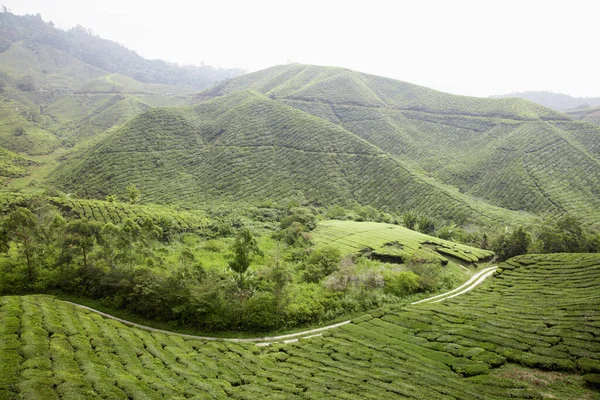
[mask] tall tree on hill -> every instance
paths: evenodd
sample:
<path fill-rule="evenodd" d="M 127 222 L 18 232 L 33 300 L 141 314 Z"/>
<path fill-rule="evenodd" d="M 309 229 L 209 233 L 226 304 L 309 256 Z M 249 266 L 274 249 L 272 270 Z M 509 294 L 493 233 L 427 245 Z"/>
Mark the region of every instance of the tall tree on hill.
<path fill-rule="evenodd" d="M 89 221 L 86 219 L 80 219 L 70 222 L 66 227 L 66 234 L 67 232 L 66 245 L 70 250 L 77 249 L 80 251 L 83 257 L 83 265 L 87 270 L 88 264 L 88 255 L 93 249 L 97 242 L 102 226 L 101 224 L 95 221 Z"/>
<path fill-rule="evenodd" d="M 33 282 L 33 261 L 39 250 L 42 237 L 41 230 L 37 217 L 28 208 L 19 207 L 8 215 L 8 217 L 3 221 L 4 240 L 11 240 L 16 243 L 26 260 L 29 280 Z M 8 250 L 8 246 L 2 246 L 4 251 Z"/>
<path fill-rule="evenodd" d="M 579 220 L 568 214 L 555 221 L 549 221 L 542 226 L 539 238 L 541 245 L 541 252 L 546 253 L 559 253 L 568 252 L 575 253 L 588 251 L 588 238 Z"/>
<path fill-rule="evenodd" d="M 507 229 L 498 237 L 493 246 L 493 250 L 501 261 L 503 261 L 518 255 L 526 254 L 531 244 L 531 235 L 525 231 L 523 227 L 519 227 L 517 230 L 511 230 Z"/>
<path fill-rule="evenodd" d="M 238 233 L 232 247 L 233 259 L 229 261 L 229 268 L 238 275 L 238 285 L 241 290 L 245 289 L 245 275 L 255 256 L 263 254 L 258 247 L 257 241 L 248 228 L 243 228 Z"/>
<path fill-rule="evenodd" d="M 140 195 L 140 191 L 136 186 L 135 184 L 132 184 L 128 186 L 126 190 L 127 196 L 131 203 L 134 204 L 139 200 Z"/>

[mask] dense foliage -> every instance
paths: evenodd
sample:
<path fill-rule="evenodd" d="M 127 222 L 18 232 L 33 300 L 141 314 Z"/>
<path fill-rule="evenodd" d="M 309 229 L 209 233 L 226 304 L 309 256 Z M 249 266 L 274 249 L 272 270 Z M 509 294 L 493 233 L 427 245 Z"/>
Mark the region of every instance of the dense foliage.
<path fill-rule="evenodd" d="M 191 229 L 164 223 L 164 218 L 153 218 L 143 211 L 153 209 L 148 206 L 126 206 L 133 213 L 117 221 L 92 212 L 89 220 L 73 213 L 60 213 L 64 206 L 57 198 L 31 198 L 11 204 L 1 224 L 1 250 L 7 255 L 0 258 L 0 293 L 57 292 L 98 301 L 106 307 L 125 310 L 141 317 L 199 329 L 265 331 L 314 323 L 400 301 L 410 295 L 450 288 L 467 277 L 454 266 L 442 267 L 442 257 L 434 252 L 423 250 L 406 259 L 415 261 L 405 265 L 380 263 L 365 257 L 357 257 L 358 252 L 343 253 L 337 247 L 314 245 L 311 232 L 317 225 L 314 211 L 296 206 L 270 212 L 274 215 L 266 219 L 266 210 L 249 212 L 255 219 L 231 216 L 218 218 L 219 210 L 210 211 L 213 221 Z M 127 205 L 117 202 L 95 202 L 116 209 Z M 414 232 L 421 240 L 433 243 L 438 239 Z M 407 288 L 404 279 L 408 275 L 413 283 Z M 466 246 L 458 246 L 463 251 L 478 252 Z M 400 240 L 401 233 L 391 237 Z"/>

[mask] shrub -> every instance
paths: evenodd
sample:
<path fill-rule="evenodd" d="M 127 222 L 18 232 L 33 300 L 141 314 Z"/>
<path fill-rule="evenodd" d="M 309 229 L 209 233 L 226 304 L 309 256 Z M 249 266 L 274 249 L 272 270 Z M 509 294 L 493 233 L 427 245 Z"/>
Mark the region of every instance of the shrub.
<path fill-rule="evenodd" d="M 324 277 L 331 274 L 338 269 L 341 257 L 341 251 L 335 247 L 325 246 L 315 250 L 314 252 L 310 254 L 305 263 L 304 280 L 307 282 L 319 282 Z"/>
<path fill-rule="evenodd" d="M 506 260 L 518 255 L 526 254 L 531 242 L 531 235 L 525 231 L 522 226 L 515 230 L 506 229 L 503 233 L 499 235 L 493 246 L 494 251 L 500 260 Z"/>
<path fill-rule="evenodd" d="M 404 271 L 397 273 L 389 273 L 384 275 L 385 283 L 384 292 L 398 296 L 404 296 L 409 295 L 415 292 L 419 289 L 419 276 L 411 271 Z"/>
<path fill-rule="evenodd" d="M 244 307 L 244 317 L 243 322 L 244 326 L 251 330 L 266 331 L 274 329 L 280 326 L 281 322 L 280 316 L 277 314 L 275 296 L 271 293 L 261 292 L 256 293 L 245 302 Z"/>

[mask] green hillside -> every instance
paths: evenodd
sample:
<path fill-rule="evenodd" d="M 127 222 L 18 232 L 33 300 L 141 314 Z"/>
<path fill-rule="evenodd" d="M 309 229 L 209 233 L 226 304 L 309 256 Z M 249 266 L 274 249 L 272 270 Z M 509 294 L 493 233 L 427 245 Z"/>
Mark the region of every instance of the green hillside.
<path fill-rule="evenodd" d="M 149 332 L 127 326 L 48 296 L 7 296 L 0 298 L 0 353 L 1 357 L 0 398 L 70 399 L 89 398 L 132 399 L 177 398 L 222 399 L 226 398 L 315 399 L 334 398 L 357 399 L 405 398 L 424 399 L 532 399 L 555 398 L 568 399 L 597 398 L 580 374 L 599 374 L 600 368 L 598 273 L 600 259 L 593 255 L 549 255 L 520 257 L 502 265 L 502 271 L 481 289 L 442 302 L 393 308 L 366 315 L 320 336 L 263 347 L 251 343 L 220 341 L 212 342 L 190 337 Z"/>
<path fill-rule="evenodd" d="M 256 90 L 271 98 L 338 125 L 415 167 L 423 169 L 443 183 L 456 187 L 462 192 L 500 207 L 543 215 L 559 215 L 565 212 L 578 214 L 592 225 L 600 224 L 600 180 L 600 162 L 597 147 L 600 142 L 600 129 L 571 120 L 568 116 L 523 99 L 489 99 L 450 95 L 407 83 L 360 73 L 344 69 L 293 64 L 271 68 L 227 81 L 203 93 L 205 97 L 218 96 L 246 89 Z"/>
<path fill-rule="evenodd" d="M 157 203 L 187 203 L 191 205 L 212 202 L 252 204 L 281 200 L 297 196 L 316 204 L 344 204 L 353 201 L 393 210 L 413 210 L 444 219 L 488 225 L 510 222 L 532 223 L 534 218 L 486 205 L 419 175 L 381 150 L 341 127 L 250 91 L 244 91 L 203 103 L 194 107 L 153 109 L 136 118 L 107 139 L 65 161 L 52 175 L 51 180 L 64 190 L 88 197 L 102 197 L 112 193 L 122 193 L 131 182 L 141 190 L 146 201 Z"/>
<path fill-rule="evenodd" d="M 343 253 L 360 254 L 368 253 L 377 258 L 398 260 L 401 262 L 410 258 L 419 250 L 432 254 L 446 264 L 449 262 L 448 257 L 464 263 L 471 263 L 490 259 L 493 255 L 492 251 L 479 249 L 430 236 L 396 225 L 368 222 L 343 221 L 329 220 L 320 223 L 314 233 L 314 240 L 316 245 L 325 245 L 339 248 Z"/>
<path fill-rule="evenodd" d="M 34 171 L 19 187 L 25 187 L 29 182 L 43 180 L 47 172 L 53 168 L 68 148 L 122 125 L 130 119 L 153 107 L 187 105 L 198 88 L 205 88 L 217 81 L 239 74 L 237 70 L 216 69 L 208 66 L 196 67 L 183 67 L 157 60 L 149 61 L 116 43 L 105 40 L 80 27 L 65 32 L 42 20 L 40 16 L 17 16 L 4 9 L 0 14 L 0 147 L 31 158 L 43 167 Z"/>
<path fill-rule="evenodd" d="M 6 11 L 0 13 L 0 53 L 7 51 L 16 43 L 26 40 L 36 45 L 40 45 L 47 49 L 52 49 L 70 57 L 69 63 L 75 65 L 74 59 L 92 69 L 114 73 L 118 73 L 132 77 L 140 82 L 165 84 L 196 89 L 204 89 L 221 80 L 241 74 L 242 70 L 216 68 L 209 66 L 182 66 L 160 60 L 148 60 L 119 44 L 99 37 L 89 30 L 79 26 L 66 31 L 55 28 L 53 24 L 44 22 L 39 14 L 19 16 Z M 35 60 L 23 66 L 29 68 L 35 65 Z M 65 80 L 65 76 L 57 76 L 59 80 Z M 76 74 L 71 78 L 76 79 L 81 78 Z"/>
<path fill-rule="evenodd" d="M 561 93 L 550 92 L 546 91 L 526 91 L 524 92 L 511 93 L 502 95 L 490 96 L 493 98 L 523 98 L 542 105 L 562 112 L 579 108 L 593 107 L 600 106 L 600 97 L 575 97 Z"/>
<path fill-rule="evenodd" d="M 26 176 L 29 172 L 29 167 L 36 163 L 32 160 L 28 159 L 17 154 L 2 148 L 0 148 L 0 184 L 3 184 L 6 178 L 16 178 Z"/>
<path fill-rule="evenodd" d="M 568 115 L 577 120 L 581 120 L 587 122 L 597 125 L 600 125 L 600 107 L 590 107 L 590 108 L 571 110 L 566 112 Z"/>
<path fill-rule="evenodd" d="M 116 201 L 109 201 L 52 197 L 46 197 L 43 201 L 57 208 L 61 215 L 69 219 L 85 219 L 102 223 L 111 223 L 117 225 L 129 219 L 135 222 L 142 222 L 144 218 L 148 218 L 157 224 L 179 232 L 196 230 L 210 225 L 211 221 L 202 211 L 181 211 L 170 207 L 153 204 L 149 205 L 132 204 Z M 17 207 L 27 207 L 32 199 L 32 195 L 6 192 L 0 192 L 0 212 L 6 214 Z M 0 162 L 2 160 L 0 152 Z"/>

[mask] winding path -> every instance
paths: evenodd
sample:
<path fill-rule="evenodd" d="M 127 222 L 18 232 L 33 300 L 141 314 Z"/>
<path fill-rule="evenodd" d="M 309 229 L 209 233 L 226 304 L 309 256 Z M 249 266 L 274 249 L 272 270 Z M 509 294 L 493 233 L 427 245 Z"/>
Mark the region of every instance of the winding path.
<path fill-rule="evenodd" d="M 63 301 L 72 305 L 98 314 L 104 317 L 118 321 L 126 325 L 153 332 L 175 335 L 187 338 L 211 341 L 247 342 L 254 343 L 258 346 L 267 346 L 275 342 L 291 343 L 296 342 L 301 338 L 309 338 L 319 336 L 325 331 L 351 323 L 352 320 L 348 320 L 338 323 L 322 327 L 289 334 L 276 336 L 270 336 L 254 338 L 223 338 L 185 334 L 150 327 L 122 319 L 89 307 L 68 301 Z M 438 302 L 464 294 L 472 290 L 495 272 L 498 266 L 493 266 L 484 269 L 476 273 L 466 282 L 460 286 L 448 292 L 411 303 L 413 305 Z"/>

